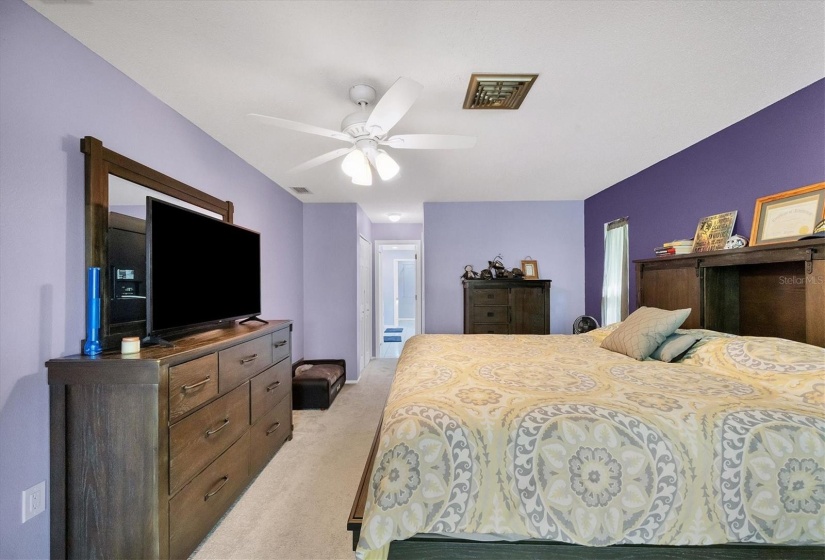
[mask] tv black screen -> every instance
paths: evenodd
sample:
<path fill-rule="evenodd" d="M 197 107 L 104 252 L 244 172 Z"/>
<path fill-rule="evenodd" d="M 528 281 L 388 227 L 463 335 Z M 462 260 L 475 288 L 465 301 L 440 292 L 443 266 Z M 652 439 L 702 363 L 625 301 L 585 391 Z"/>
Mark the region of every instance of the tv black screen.
<path fill-rule="evenodd" d="M 260 234 L 232 224 L 152 198 L 147 196 L 146 249 L 148 279 L 147 302 L 147 335 L 167 334 L 202 324 L 249 317 L 261 313 Z"/>

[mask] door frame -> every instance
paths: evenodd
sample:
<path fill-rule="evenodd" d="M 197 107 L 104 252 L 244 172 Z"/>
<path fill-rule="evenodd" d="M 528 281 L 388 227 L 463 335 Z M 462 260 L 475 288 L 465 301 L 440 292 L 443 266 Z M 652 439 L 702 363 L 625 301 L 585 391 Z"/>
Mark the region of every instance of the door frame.
<path fill-rule="evenodd" d="M 373 308 L 374 324 L 374 346 L 377 354 L 381 343 L 383 319 L 383 298 L 382 291 L 379 287 L 381 278 L 382 258 L 381 249 L 386 246 L 399 245 L 410 245 L 414 246 L 416 266 L 416 327 L 415 334 L 424 333 L 424 299 L 423 248 L 421 240 L 373 240 L 374 260 L 373 290 L 375 302 Z"/>
<path fill-rule="evenodd" d="M 358 299 L 360 303 L 358 311 L 358 341 L 355 348 L 360 348 L 357 360 L 358 379 L 373 357 L 373 319 L 374 313 L 372 293 L 373 289 L 374 264 L 373 259 L 373 243 L 359 233 L 358 254 L 358 284 L 359 288 Z M 369 270 L 365 277 L 362 277 L 362 261 L 369 263 Z M 363 285 L 364 278 L 369 285 Z M 368 310 L 363 311 L 365 305 Z"/>

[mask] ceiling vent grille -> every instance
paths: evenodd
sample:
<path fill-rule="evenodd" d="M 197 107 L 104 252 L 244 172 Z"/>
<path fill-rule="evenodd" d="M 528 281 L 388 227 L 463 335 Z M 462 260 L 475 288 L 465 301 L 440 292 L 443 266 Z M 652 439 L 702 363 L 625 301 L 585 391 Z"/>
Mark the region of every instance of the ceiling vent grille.
<path fill-rule="evenodd" d="M 312 192 L 307 189 L 308 188 L 302 187 L 291 187 L 292 190 L 297 194 L 312 194 Z"/>
<path fill-rule="evenodd" d="M 538 74 L 472 74 L 463 107 L 463 109 L 507 109 L 514 110 L 518 109 L 538 76 Z"/>

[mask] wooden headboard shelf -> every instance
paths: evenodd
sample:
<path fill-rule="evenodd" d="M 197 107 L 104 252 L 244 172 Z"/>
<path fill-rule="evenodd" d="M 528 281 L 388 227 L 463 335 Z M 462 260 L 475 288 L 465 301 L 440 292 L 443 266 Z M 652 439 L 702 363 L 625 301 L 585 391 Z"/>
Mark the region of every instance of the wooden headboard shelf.
<path fill-rule="evenodd" d="M 780 337 L 825 347 L 825 238 L 811 240 L 639 260 L 634 261 L 636 268 L 637 306 L 649 306 L 667 309 L 691 308 L 692 312 L 684 323 L 683 328 L 703 328 L 741 335 Z"/>

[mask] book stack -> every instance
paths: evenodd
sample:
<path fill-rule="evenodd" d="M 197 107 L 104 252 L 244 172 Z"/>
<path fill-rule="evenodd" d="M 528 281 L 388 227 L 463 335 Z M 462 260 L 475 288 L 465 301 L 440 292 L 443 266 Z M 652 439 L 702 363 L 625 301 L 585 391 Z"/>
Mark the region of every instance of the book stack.
<path fill-rule="evenodd" d="M 665 243 L 661 246 L 654 249 L 656 256 L 665 256 L 685 254 L 691 253 L 693 243 L 693 239 L 684 239 L 682 240 L 676 240 Z"/>

